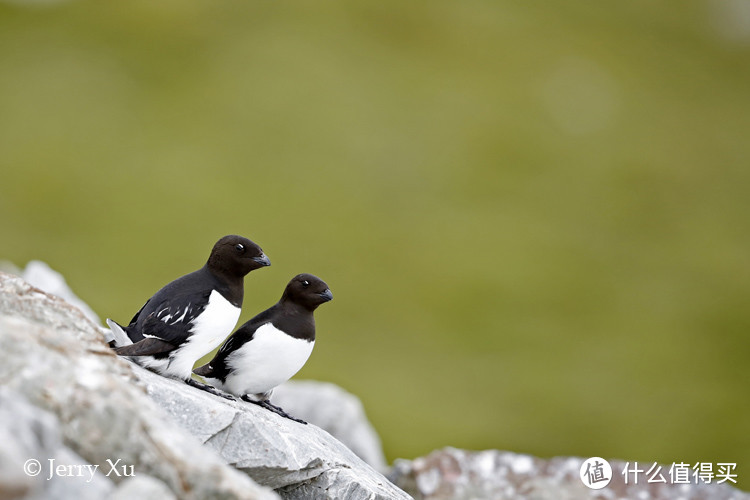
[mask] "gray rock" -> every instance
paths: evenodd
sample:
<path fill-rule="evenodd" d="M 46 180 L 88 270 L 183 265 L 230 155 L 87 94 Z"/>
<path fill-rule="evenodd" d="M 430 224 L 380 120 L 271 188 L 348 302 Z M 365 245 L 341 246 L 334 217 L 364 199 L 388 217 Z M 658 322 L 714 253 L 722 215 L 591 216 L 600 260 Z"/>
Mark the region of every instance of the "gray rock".
<path fill-rule="evenodd" d="M 152 477 L 144 475 L 141 475 L 129 478 L 122 482 L 114 493 L 108 497 L 111 500 L 130 500 L 134 499 L 143 500 L 175 500 L 176 498 L 170 489 L 162 482 Z"/>
<path fill-rule="evenodd" d="M 397 460 L 390 474 L 392 481 L 418 499 L 433 500 L 493 499 L 514 500 L 623 500 L 627 499 L 648 500 L 750 500 L 750 494 L 744 493 L 726 484 L 672 484 L 648 483 L 648 477 L 642 474 L 638 484 L 625 484 L 623 472 L 626 462 L 609 460 L 613 471 L 611 482 L 604 489 L 595 490 L 587 488 L 580 479 L 580 469 L 585 459 L 577 458 L 556 458 L 545 460 L 525 455 L 493 450 L 475 452 L 451 448 L 445 448 L 411 461 Z M 670 467 L 664 467 L 664 476 L 668 478 L 667 471 Z"/>
<path fill-rule="evenodd" d="M 285 499 L 406 499 L 410 498 L 352 452 L 349 448 L 315 425 L 303 425 L 282 417 L 249 403 L 227 400 L 187 387 L 184 383 L 162 377 L 133 364 L 134 372 L 155 402 L 170 414 L 178 425 L 190 432 L 223 457 L 225 461 L 247 474 L 258 483 L 275 489 Z"/>
<path fill-rule="evenodd" d="M 287 382 L 274 390 L 272 402 L 293 415 L 324 429 L 347 446 L 359 457 L 378 471 L 385 472 L 387 467 L 380 438 L 366 417 L 362 404 L 357 397 L 334 384 L 307 380 Z"/>
<path fill-rule="evenodd" d="M 178 426 L 148 397 L 131 369 L 132 364 L 118 358 L 104 342 L 100 330 L 78 309 L 31 286 L 19 278 L 0 273 L 0 385 L 24 395 L 33 406 L 46 410 L 57 418 L 63 443 L 87 462 L 110 474 L 109 479 L 117 483 L 127 479 L 120 465 L 131 467 L 135 474 L 152 476 L 164 482 L 177 498 L 278 498 L 274 493 L 257 485 L 246 476 L 225 464 L 223 460 Z M 120 460 L 117 473 L 112 474 L 110 464 Z"/>
<path fill-rule="evenodd" d="M 6 388 L 0 388 L 0 472 L 0 498 L 14 498 L 30 500 L 49 498 L 64 500 L 88 499 L 95 500 L 108 496 L 115 488 L 114 484 L 64 445 L 61 438 L 57 420 L 52 414 L 37 408 L 28 403 L 23 396 Z M 55 470 L 54 464 L 64 464 L 74 467 L 69 471 L 74 474 L 82 473 L 84 477 L 70 477 L 49 473 Z"/>

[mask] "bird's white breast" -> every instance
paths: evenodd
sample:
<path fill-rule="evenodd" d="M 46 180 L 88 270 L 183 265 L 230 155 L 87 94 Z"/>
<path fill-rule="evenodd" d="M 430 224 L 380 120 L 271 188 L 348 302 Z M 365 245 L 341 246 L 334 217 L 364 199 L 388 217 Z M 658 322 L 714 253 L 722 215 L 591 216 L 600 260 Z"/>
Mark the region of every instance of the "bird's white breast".
<path fill-rule="evenodd" d="M 289 379 L 300 370 L 310 356 L 314 346 L 314 341 L 294 338 L 279 330 L 270 322 L 256 329 L 252 340 L 247 342 L 227 357 L 226 362 L 230 372 L 224 384 L 224 389 L 236 395 L 265 393 Z"/>
<path fill-rule="evenodd" d="M 194 364 L 200 358 L 219 346 L 229 335 L 239 319 L 241 309 L 233 305 L 214 289 L 210 294 L 208 303 L 200 315 L 193 320 L 191 328 L 191 334 L 187 342 L 176 351 L 170 358 L 168 366 L 164 370 L 165 374 L 171 374 L 185 379 L 190 378 Z"/>

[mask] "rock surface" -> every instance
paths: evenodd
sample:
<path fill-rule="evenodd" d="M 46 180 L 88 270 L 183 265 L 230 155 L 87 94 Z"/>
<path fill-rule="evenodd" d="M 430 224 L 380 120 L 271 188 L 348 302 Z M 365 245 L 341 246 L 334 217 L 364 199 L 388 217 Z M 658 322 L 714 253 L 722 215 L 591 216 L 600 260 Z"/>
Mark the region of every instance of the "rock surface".
<path fill-rule="evenodd" d="M 278 498 L 275 493 L 256 484 L 276 489 L 283 498 L 311 498 L 396 499 L 409 497 L 326 432 L 313 425 L 301 425 L 244 402 L 224 400 L 176 381 L 159 376 L 114 355 L 103 340 L 102 332 L 76 308 L 29 285 L 19 278 L 0 273 L 0 385 L 24 395 L 33 406 L 47 411 L 57 419 L 63 443 L 89 463 L 108 471 L 107 458 L 133 468 L 135 478 L 117 477 L 115 483 L 123 482 L 113 494 L 124 497 L 119 488 L 141 491 L 137 497 L 163 497 L 164 485 L 178 498 Z M 21 452 L 15 458 L 27 460 Z"/>
<path fill-rule="evenodd" d="M 81 468 L 84 475 L 82 479 L 50 475 L 50 460 L 54 463 L 71 465 L 75 467 L 88 465 L 83 459 L 63 444 L 57 420 L 53 415 L 37 408 L 28 403 L 23 396 L 6 388 L 0 388 L 0 476 L 0 498 L 23 498 L 32 499 L 55 498 L 61 500 L 97 500 L 111 495 L 115 489 L 115 485 L 99 471 L 91 472 L 91 468 Z"/>
<path fill-rule="evenodd" d="M 334 384 L 307 380 L 290 381 L 274 390 L 272 402 L 293 415 L 314 424 L 330 433 L 344 444 L 363 460 L 378 471 L 383 472 L 387 471 L 387 465 L 382 449 L 380 438 L 368 420 L 361 402 L 357 397 Z"/>
<path fill-rule="evenodd" d="M 152 476 L 164 483 L 178 498 L 278 498 L 273 492 L 257 485 L 246 476 L 226 465 L 218 455 L 207 450 L 187 432 L 174 425 L 169 418 L 145 393 L 128 362 L 118 359 L 103 341 L 101 331 L 76 308 L 31 286 L 19 278 L 0 273 L 0 385 L 22 395 L 35 407 L 47 411 L 57 419 L 63 443 L 88 463 L 107 471 L 111 469 L 108 461 L 132 468 L 136 476 Z M 115 482 L 124 481 L 126 471 L 118 467 L 119 476 L 111 474 L 109 478 Z M 20 455 L 18 459 L 36 458 Z M 44 481 L 40 474 L 34 480 Z"/>
<path fill-rule="evenodd" d="M 390 474 L 391 480 L 417 499 L 434 500 L 494 499 L 511 500 L 666 500 L 670 499 L 689 500 L 750 500 L 750 494 L 744 493 L 725 484 L 678 484 L 648 483 L 646 476 L 641 475 L 639 484 L 625 484 L 622 473 L 627 463 L 620 461 L 609 461 L 613 470 L 612 481 L 604 488 L 597 490 L 587 488 L 580 479 L 580 469 L 585 459 L 575 458 L 556 458 L 545 460 L 525 455 L 493 450 L 474 452 L 451 448 L 446 448 L 411 461 L 397 460 Z M 664 476 L 668 478 L 666 471 L 670 468 L 664 467 Z"/>
<path fill-rule="evenodd" d="M 165 410 L 181 427 L 195 436 L 208 447 L 220 454 L 224 460 L 249 476 L 260 484 L 276 489 L 283 498 L 296 499 L 405 499 L 410 498 L 354 454 L 349 448 L 315 425 L 305 425 L 286 419 L 252 404 L 239 401 L 230 401 L 187 387 L 184 383 L 159 376 L 134 364 L 132 369 L 153 400 Z"/>

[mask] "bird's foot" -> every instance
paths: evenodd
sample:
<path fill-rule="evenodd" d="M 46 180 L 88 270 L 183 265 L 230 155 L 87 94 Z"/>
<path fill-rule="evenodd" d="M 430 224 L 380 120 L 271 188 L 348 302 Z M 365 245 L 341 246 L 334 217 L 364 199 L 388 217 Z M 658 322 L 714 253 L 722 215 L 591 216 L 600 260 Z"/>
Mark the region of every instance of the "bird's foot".
<path fill-rule="evenodd" d="M 268 400 L 258 401 L 252 399 L 246 394 L 241 396 L 241 400 L 255 404 L 264 408 L 283 417 L 305 425 L 307 425 L 307 422 L 303 420 L 295 418 L 287 413 L 279 407 L 272 404 Z"/>
<path fill-rule="evenodd" d="M 234 401 L 237 399 L 232 395 L 220 390 L 210 385 L 202 383 L 190 378 L 185 382 L 189 385 L 217 396 L 230 400 Z"/>

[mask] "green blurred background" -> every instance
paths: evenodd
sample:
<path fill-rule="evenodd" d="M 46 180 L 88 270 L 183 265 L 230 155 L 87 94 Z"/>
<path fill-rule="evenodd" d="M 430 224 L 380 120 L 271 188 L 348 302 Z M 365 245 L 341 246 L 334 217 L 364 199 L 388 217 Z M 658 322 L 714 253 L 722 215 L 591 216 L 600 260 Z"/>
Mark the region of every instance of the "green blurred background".
<path fill-rule="evenodd" d="M 0 3 L 0 256 L 23 266 L 30 258 L 48 261 L 100 315 L 125 321 L 163 284 L 202 265 L 216 239 L 231 232 L 248 236 L 263 246 L 274 266 L 248 276 L 242 322 L 273 303 L 294 273 L 311 272 L 328 281 L 336 298 L 317 312 L 319 343 L 299 377 L 333 381 L 361 397 L 390 458 L 418 456 L 445 445 L 474 449 L 497 448 L 539 455 L 601 456 L 648 462 L 737 462 L 740 485 L 750 472 L 748 369 L 750 318 L 750 3 L 745 0 L 657 2 L 505 1 L 224 2 L 208 1 Z"/>

